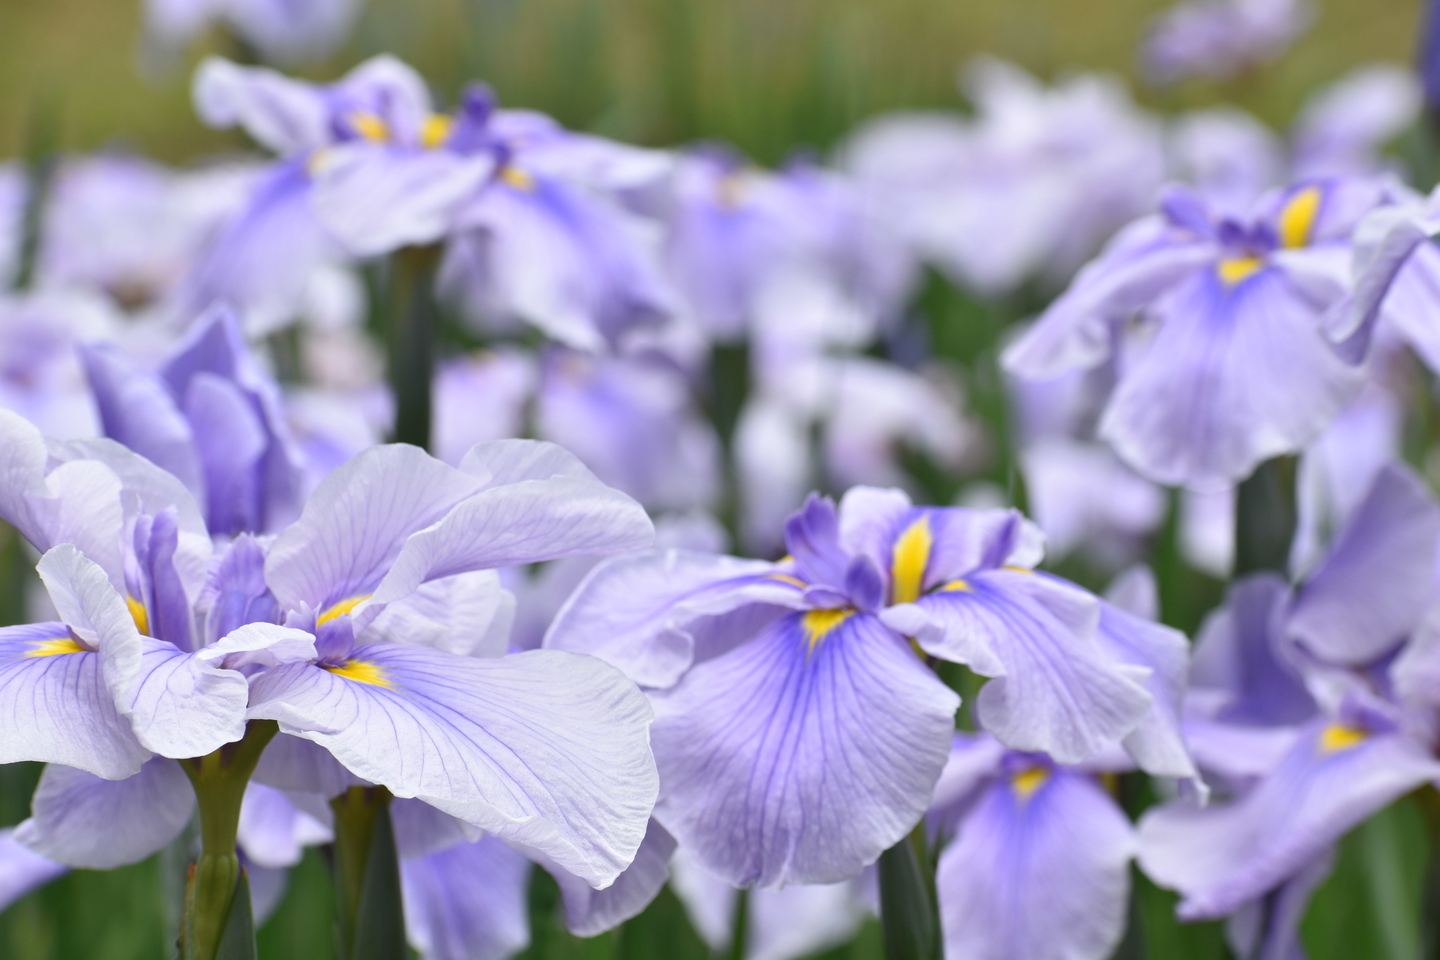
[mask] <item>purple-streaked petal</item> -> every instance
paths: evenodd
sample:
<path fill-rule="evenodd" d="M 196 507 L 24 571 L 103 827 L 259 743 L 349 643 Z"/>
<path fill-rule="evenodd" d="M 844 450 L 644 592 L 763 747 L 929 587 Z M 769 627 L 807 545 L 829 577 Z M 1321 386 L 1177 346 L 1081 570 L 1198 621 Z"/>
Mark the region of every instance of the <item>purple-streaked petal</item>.
<path fill-rule="evenodd" d="M 503 587 L 497 570 L 482 570 L 430 581 L 402 600 L 390 603 L 366 628 L 359 639 L 360 643 L 383 642 L 408 643 L 432 647 L 454 655 L 491 657 L 502 656 L 508 651 L 511 629 L 516 610 L 516 596 Z"/>
<path fill-rule="evenodd" d="M 1278 268 L 1268 267 L 1228 288 L 1213 268 L 1196 273 L 1164 306 L 1164 318 L 1152 342 L 1124 374 L 1100 422 L 1100 433 L 1133 468 L 1156 482 L 1211 490 L 1241 480 L 1266 458 L 1297 451 L 1322 431 L 1361 385 L 1357 375 L 1341 361 L 1317 331 L 1315 309 L 1297 294 Z"/>
<path fill-rule="evenodd" d="M 754 635 L 768 620 L 802 604 L 802 590 L 775 575 L 776 564 L 672 549 L 631 554 L 604 561 L 588 574 L 557 613 L 545 637 L 545 647 L 595 655 L 615 665 L 641 686 L 663 688 L 673 685 L 697 657 L 717 653 L 704 641 L 714 633 L 725 649 Z M 718 637 L 717 625 L 729 636 Z"/>
<path fill-rule="evenodd" d="M 14 838 L 37 853 L 69 866 L 96 869 L 109 869 L 143 860 L 174 840 L 186 826 L 195 807 L 195 794 L 186 775 L 175 760 L 157 757 L 148 761 L 137 774 L 121 781 L 104 780 L 77 769 L 54 764 L 46 766 L 32 802 L 32 817 L 18 826 Z"/>
<path fill-rule="evenodd" d="M 1400 733 L 1372 733 L 1326 719 L 1311 724 L 1278 767 L 1238 802 L 1201 809 L 1182 802 L 1151 810 L 1141 822 L 1141 865 L 1153 881 L 1183 894 L 1178 913 L 1183 920 L 1224 916 L 1290 878 L 1361 820 L 1440 774 L 1440 765 L 1423 745 Z"/>
<path fill-rule="evenodd" d="M 1413 630 L 1432 598 L 1437 550 L 1440 545 L 1440 510 L 1425 484 L 1405 467 L 1391 464 L 1378 474 L 1369 492 L 1332 542 L 1328 555 L 1300 589 L 1285 629 L 1315 655 L 1334 663 L 1354 666 L 1369 663 L 1397 645 Z"/>
<path fill-rule="evenodd" d="M 1282 652 L 1282 620 L 1289 597 L 1289 587 L 1281 576 L 1262 573 L 1246 577 L 1231 586 L 1224 606 L 1208 615 L 1197 636 L 1191 674 L 1191 687 L 1217 691 L 1223 700 L 1216 718 L 1231 723 L 1268 726 L 1302 723 L 1315 714 L 1316 706 L 1296 668 Z"/>
<path fill-rule="evenodd" d="M 894 606 L 880 615 L 890 627 L 914 638 L 929 654 L 968 665 L 979 674 L 993 678 L 980 692 L 976 708 L 982 726 L 1011 748 L 1046 752 L 1063 763 L 1081 762 L 1135 729 L 1150 709 L 1151 697 L 1142 684 L 1148 671 L 1112 659 L 1098 639 L 1099 604 L 1093 596 L 1054 578 L 1004 569 L 982 572 L 921 598 L 916 603 Z"/>
<path fill-rule="evenodd" d="M 1041 765 L 995 781 L 976 802 L 941 855 L 935 880 L 947 960 L 1103 960 L 1115 948 L 1124 930 L 1129 884 L 1129 862 L 1137 847 L 1133 829 L 1118 806 L 1088 776 Z"/>
<path fill-rule="evenodd" d="M 284 792 L 257 782 L 247 784 L 240 812 L 238 828 L 238 843 L 248 861 L 263 868 L 275 869 L 293 866 L 300 862 L 304 847 L 332 842 L 333 832 L 329 825 L 299 807 Z"/>
<path fill-rule="evenodd" d="M 120 715 L 102 675 L 100 655 L 72 643 L 69 629 L 62 622 L 0 628 L 0 725 L 6 733 L 0 740 L 0 762 L 41 761 L 76 767 L 110 779 L 121 779 L 135 774 L 150 754 L 135 737 L 129 723 Z"/>
<path fill-rule="evenodd" d="M 284 609 L 297 609 L 305 602 L 320 610 L 334 602 L 373 592 L 410 535 L 431 525 L 480 488 L 480 481 L 435 459 L 416 447 L 394 444 L 366 450 L 332 472 L 311 495 L 299 519 L 277 538 L 266 555 L 266 580 Z"/>
<path fill-rule="evenodd" d="M 401 865 L 403 902 L 409 941 L 426 960 L 506 960 L 525 948 L 530 940 L 527 894 L 531 862 L 492 836 L 475 842 L 457 845 L 421 858 L 404 860 Z"/>
<path fill-rule="evenodd" d="M 13 903 L 33 891 L 65 874 L 70 868 L 35 853 L 14 839 L 14 829 L 0 829 L 0 912 L 4 911 Z"/>
<path fill-rule="evenodd" d="M 315 794 L 328 799 L 346 791 L 350 786 L 372 786 L 371 782 L 356 776 L 339 763 L 329 751 L 311 741 L 280 733 L 265 748 L 252 779 L 285 792 Z"/>
<path fill-rule="evenodd" d="M 493 659 L 458 657 L 411 645 L 378 644 L 356 648 L 348 664 L 333 671 L 309 664 L 275 667 L 254 678 L 250 717 L 280 720 L 281 732 L 312 740 L 327 749 L 356 775 L 388 787 L 397 797 L 418 797 L 497 836 L 540 849 L 562 866 L 597 886 L 607 885 L 626 867 L 641 841 L 659 783 L 647 743 L 652 711 L 641 693 L 616 670 L 595 659 L 554 651 L 534 651 Z"/>
<path fill-rule="evenodd" d="M 560 888 L 563 899 L 568 930 L 578 936 L 586 937 L 598 935 L 637 915 L 649 905 L 669 878 L 669 863 L 677 842 L 656 820 L 650 820 L 645 837 L 633 861 L 612 885 L 601 891 L 595 890 L 583 880 L 541 861 L 553 874 Z"/>
<path fill-rule="evenodd" d="M 904 640 L 866 613 L 852 613 L 838 622 L 806 623 L 814 614 L 793 613 L 771 624 L 760 636 L 722 656 L 693 667 L 672 690 L 652 695 L 658 713 L 652 739 L 665 786 L 655 817 L 710 869 L 736 885 L 772 887 L 788 883 L 834 882 L 854 875 L 907 833 L 923 814 L 948 754 L 958 697 L 927 670 Z"/>

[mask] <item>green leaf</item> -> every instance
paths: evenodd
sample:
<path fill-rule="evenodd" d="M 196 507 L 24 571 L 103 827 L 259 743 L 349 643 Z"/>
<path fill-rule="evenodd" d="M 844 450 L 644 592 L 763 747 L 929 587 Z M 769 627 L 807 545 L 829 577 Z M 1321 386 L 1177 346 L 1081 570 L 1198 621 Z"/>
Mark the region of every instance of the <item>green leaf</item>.
<path fill-rule="evenodd" d="M 911 837 L 907 837 L 881 855 L 878 864 L 882 921 L 886 960 L 934 960 L 938 955 L 938 924 L 930 889 L 917 851 Z"/>
<path fill-rule="evenodd" d="M 405 960 L 409 956 L 405 932 L 398 859 L 388 803 L 379 805 L 367 861 L 358 914 L 355 919 L 355 932 L 352 960 Z"/>
<path fill-rule="evenodd" d="M 225 928 L 214 960 L 257 960 L 258 955 L 252 909 L 252 904 L 247 871 L 241 869 Z"/>

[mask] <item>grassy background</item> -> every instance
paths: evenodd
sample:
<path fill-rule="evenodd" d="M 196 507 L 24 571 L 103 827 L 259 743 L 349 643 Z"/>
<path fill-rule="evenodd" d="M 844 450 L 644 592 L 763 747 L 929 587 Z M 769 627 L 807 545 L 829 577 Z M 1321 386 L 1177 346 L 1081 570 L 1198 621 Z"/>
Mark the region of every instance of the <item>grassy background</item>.
<path fill-rule="evenodd" d="M 507 105 L 544 109 L 572 126 L 655 146 L 710 138 L 733 142 L 762 162 L 775 163 L 796 147 L 828 148 L 864 117 L 889 109 L 961 106 L 953 85 L 956 66 L 981 51 L 1012 59 L 1048 78 L 1081 69 L 1105 69 L 1133 76 L 1134 52 L 1146 22 L 1163 0 L 410 0 L 371 0 L 349 45 L 328 62 L 303 71 L 316 79 L 330 78 L 367 55 L 389 50 L 416 64 L 447 100 L 470 78 L 489 79 Z M 213 35 L 168 71 L 141 70 L 139 0 L 0 0 L 0 158 L 22 155 L 40 125 L 63 150 L 127 147 L 176 163 L 235 148 L 239 139 L 203 128 L 194 120 L 188 96 L 189 71 L 204 52 L 227 52 L 227 38 Z M 1416 960 L 1420 887 L 1430 844 L 1418 802 L 1408 799 L 1355 831 L 1343 844 L 1337 873 L 1317 896 L 1304 931 L 1312 960 Z M 168 956 L 164 894 L 169 869 L 159 859 L 112 873 L 77 872 L 0 914 L 0 958 L 7 960 L 140 960 Z M 1410 58 L 1419 14 L 1417 0 L 1322 0 L 1317 24 L 1276 65 L 1227 85 L 1192 83 L 1168 91 L 1137 90 L 1141 102 L 1163 112 L 1231 100 L 1278 125 L 1287 122 L 1310 91 L 1360 63 Z M 554 886 L 542 878 L 532 892 L 536 939 L 526 960 L 702 960 L 707 954 L 670 893 L 623 929 L 586 942 L 569 937 L 556 917 Z M 313 960 L 331 954 L 331 892 L 325 862 L 313 851 L 295 873 L 283 908 L 260 933 L 266 960 Z M 973 372 L 977 407 L 1001 392 L 982 378 L 1004 319 L 943 285 L 932 284 L 922 301 L 938 353 Z M 1180 927 L 1171 918 L 1174 897 L 1140 880 L 1136 929 L 1123 947 L 1126 960 L 1218 960 L 1226 956 L 1219 924 Z M 0 766 L 0 826 L 23 818 L 37 770 L 33 765 Z M 0 542 L 0 623 L 17 621 L 22 557 L 12 541 Z M 1187 612 L 1171 615 L 1191 624 L 1216 600 L 1216 585 L 1184 582 L 1171 573 Z M 868 960 L 881 956 L 877 924 L 827 960 Z"/>

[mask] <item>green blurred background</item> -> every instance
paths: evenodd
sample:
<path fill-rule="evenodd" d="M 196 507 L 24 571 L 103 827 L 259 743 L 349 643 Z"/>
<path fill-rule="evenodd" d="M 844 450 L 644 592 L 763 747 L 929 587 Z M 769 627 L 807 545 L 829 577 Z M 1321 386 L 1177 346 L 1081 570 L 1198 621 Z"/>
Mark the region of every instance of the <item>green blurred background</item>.
<path fill-rule="evenodd" d="M 1166 0 L 370 0 L 349 44 L 328 62 L 300 71 L 319 80 L 333 77 L 366 56 L 388 50 L 417 65 L 447 100 L 471 77 L 489 80 L 507 105 L 545 110 L 571 126 L 650 146 L 713 138 L 735 143 L 760 162 L 776 163 L 797 147 L 828 149 L 864 117 L 892 109 L 963 106 L 953 84 L 957 66 L 981 51 L 1011 59 L 1048 79 L 1079 70 L 1104 69 L 1128 76 L 1142 105 L 1164 112 L 1231 101 L 1277 125 L 1287 124 L 1310 91 L 1363 63 L 1411 58 L 1420 11 L 1418 0 L 1321 0 L 1316 24 L 1276 64 L 1226 84 L 1195 82 L 1161 92 L 1135 84 L 1135 52 L 1148 20 Z M 194 120 L 188 96 L 189 74 L 202 54 L 228 52 L 224 36 L 212 36 L 166 70 L 141 63 L 139 0 L 0 0 L 0 159 L 23 156 L 38 133 L 62 150 L 83 151 L 118 145 L 178 164 L 240 145 L 234 134 L 209 131 Z M 1420 892 L 1430 846 L 1419 799 L 1408 798 L 1355 831 L 1344 843 L 1338 871 L 1315 898 L 1304 932 L 1311 960 L 1417 960 Z M 177 867 L 161 858 L 111 873 L 77 872 L 0 913 L 0 960 L 145 960 L 170 956 L 164 903 Z M 671 893 L 620 930 L 586 942 L 569 937 L 555 914 L 557 891 L 542 873 L 531 894 L 536 939 L 525 960 L 704 960 L 708 955 Z M 292 878 L 290 895 L 260 935 L 266 960 L 321 960 L 331 955 L 331 891 L 325 862 L 313 850 Z M 1181 927 L 1170 918 L 1174 900 L 1137 877 L 1136 922 L 1119 955 L 1126 960 L 1218 960 L 1227 956 L 1218 924 Z M 948 290 L 931 291 L 924 300 L 940 353 L 968 368 L 993 344 L 995 311 Z M 0 535 L 0 622 L 18 621 L 24 558 L 7 530 Z M 0 766 L 0 826 L 24 818 L 35 765 Z M 879 927 L 871 922 L 854 943 L 825 955 L 830 960 L 869 960 L 880 957 Z M 1219 594 L 1214 584 L 1194 596 L 1187 627 Z"/>

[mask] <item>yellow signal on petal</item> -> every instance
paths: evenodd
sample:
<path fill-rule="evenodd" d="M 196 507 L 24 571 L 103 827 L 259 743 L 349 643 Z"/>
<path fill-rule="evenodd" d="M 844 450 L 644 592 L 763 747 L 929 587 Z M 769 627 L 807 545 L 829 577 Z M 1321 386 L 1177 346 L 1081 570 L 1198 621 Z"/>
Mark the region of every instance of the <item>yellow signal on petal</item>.
<path fill-rule="evenodd" d="M 1017 798 L 1023 801 L 1027 800 L 1048 780 L 1050 773 L 1048 768 L 1041 766 L 1036 766 L 1023 771 L 1012 777 L 1011 784 Z"/>
<path fill-rule="evenodd" d="M 1217 272 L 1224 285 L 1233 287 L 1260 270 L 1263 265 L 1261 258 L 1251 256 L 1222 259 L 1217 266 Z"/>
<path fill-rule="evenodd" d="M 32 650 L 23 655 L 28 658 L 32 658 L 86 652 L 86 648 L 70 637 L 63 637 L 48 640 L 32 641 Z"/>
<path fill-rule="evenodd" d="M 801 580 L 787 574 L 778 574 L 769 574 L 767 578 L 789 584 L 802 589 L 807 585 Z"/>
<path fill-rule="evenodd" d="M 852 608 L 836 608 L 832 609 L 817 609 L 806 612 L 802 618 L 802 626 L 805 633 L 809 651 L 813 651 L 817 644 L 837 628 L 855 612 Z"/>
<path fill-rule="evenodd" d="M 1322 753 L 1329 754 L 1340 752 L 1353 748 L 1363 742 L 1368 736 L 1367 731 L 1341 723 L 1331 723 L 1325 727 L 1320 736 L 1319 745 Z"/>
<path fill-rule="evenodd" d="M 974 592 L 968 582 L 962 579 L 957 579 L 946 584 L 941 588 L 940 592 Z"/>
<path fill-rule="evenodd" d="M 362 137 L 373 142 L 386 142 L 389 138 L 389 128 L 383 118 L 371 111 L 354 111 L 346 117 L 354 131 Z"/>
<path fill-rule="evenodd" d="M 500 177 L 505 183 L 513 188 L 522 192 L 533 192 L 536 185 L 533 177 L 525 171 L 512 165 L 506 165 L 501 172 Z"/>
<path fill-rule="evenodd" d="M 448 139 L 453 127 L 453 118 L 443 114 L 429 114 L 421 126 L 420 137 L 422 146 L 428 149 L 434 149 L 444 145 Z"/>
<path fill-rule="evenodd" d="M 350 613 L 360 604 L 369 599 L 374 594 L 359 595 L 338 601 L 317 617 L 317 627 L 337 618 Z"/>
<path fill-rule="evenodd" d="M 1318 213 L 1322 197 L 1320 187 L 1311 186 L 1298 191 L 1284 206 L 1279 217 L 1279 233 L 1282 246 L 1288 249 L 1304 247 L 1310 243 L 1311 235 Z"/>
<path fill-rule="evenodd" d="M 149 635 L 148 614 L 144 604 L 132 595 L 127 594 L 125 599 L 127 608 L 139 632 L 145 635 Z"/>
<path fill-rule="evenodd" d="M 387 671 L 380 665 L 370 661 L 348 660 L 343 665 L 323 668 L 333 674 L 355 682 L 387 689 L 396 689 L 396 684 L 389 679 Z"/>
<path fill-rule="evenodd" d="M 928 515 L 923 515 L 902 532 L 895 542 L 892 552 L 891 588 L 892 602 L 897 604 L 914 602 L 920 597 L 923 587 L 924 576 L 933 544 L 933 537 L 928 520 Z"/>

